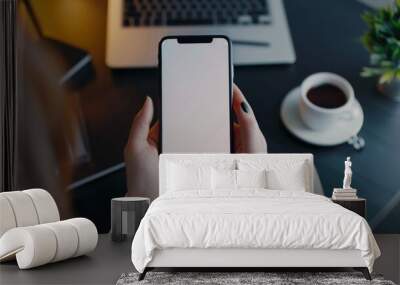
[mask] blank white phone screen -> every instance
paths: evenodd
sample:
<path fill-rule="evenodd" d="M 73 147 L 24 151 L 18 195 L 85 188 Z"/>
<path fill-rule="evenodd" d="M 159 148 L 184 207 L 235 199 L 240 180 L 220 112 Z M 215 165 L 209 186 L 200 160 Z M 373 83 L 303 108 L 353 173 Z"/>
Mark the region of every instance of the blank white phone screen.
<path fill-rule="evenodd" d="M 230 86 L 231 75 L 230 77 L 229 42 L 223 38 L 214 38 L 208 43 L 180 43 L 175 39 L 168 39 L 163 41 L 161 49 L 162 71 L 161 75 L 162 99 L 162 153 L 230 153 L 230 107 L 231 103 Z"/>

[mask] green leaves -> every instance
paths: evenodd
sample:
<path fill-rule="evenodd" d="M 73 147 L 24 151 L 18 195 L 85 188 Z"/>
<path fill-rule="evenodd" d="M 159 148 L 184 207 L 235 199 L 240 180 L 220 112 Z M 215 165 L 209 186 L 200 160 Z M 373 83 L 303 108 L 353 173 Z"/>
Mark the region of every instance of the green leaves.
<path fill-rule="evenodd" d="M 368 67 L 364 67 L 361 73 L 362 78 L 363 77 L 367 77 L 378 76 L 385 72 L 385 70 L 381 68 Z"/>
<path fill-rule="evenodd" d="M 361 41 L 365 47 L 370 53 L 370 59 L 371 67 L 365 67 L 360 74 L 365 77 L 380 76 L 380 83 L 388 82 L 396 78 L 400 77 L 400 0 L 396 0 L 394 8 L 389 7 L 381 9 L 376 13 L 366 12 L 362 14 L 362 18 L 367 25 L 368 29 L 366 33 L 362 36 Z"/>
<path fill-rule="evenodd" d="M 379 84 L 381 84 L 389 82 L 396 76 L 396 71 L 392 70 L 387 70 L 389 71 L 384 72 L 379 79 Z"/>

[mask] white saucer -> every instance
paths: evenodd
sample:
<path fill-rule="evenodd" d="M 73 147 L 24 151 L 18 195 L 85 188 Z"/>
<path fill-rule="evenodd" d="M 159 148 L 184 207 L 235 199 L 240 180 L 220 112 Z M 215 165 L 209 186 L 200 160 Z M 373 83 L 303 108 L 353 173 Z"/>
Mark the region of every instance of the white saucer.
<path fill-rule="evenodd" d="M 300 96 L 300 88 L 296 87 L 287 94 L 281 105 L 281 110 L 280 114 L 284 125 L 293 135 L 308 143 L 320 146 L 331 146 L 341 144 L 348 141 L 352 136 L 357 135 L 363 125 L 364 117 L 362 109 L 358 101 L 355 102 L 355 116 L 353 120 L 344 122 L 340 122 L 330 128 L 325 129 L 327 130 L 316 131 L 309 128 L 304 124 L 299 115 L 298 104 Z"/>

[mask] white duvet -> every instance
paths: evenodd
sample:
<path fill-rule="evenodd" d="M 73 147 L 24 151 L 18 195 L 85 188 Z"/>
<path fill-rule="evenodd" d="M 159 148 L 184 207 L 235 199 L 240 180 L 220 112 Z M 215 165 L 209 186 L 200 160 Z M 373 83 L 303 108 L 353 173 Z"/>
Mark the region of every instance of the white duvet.
<path fill-rule="evenodd" d="M 367 222 L 362 217 L 332 202 L 327 198 L 319 195 L 297 191 L 286 191 L 247 189 L 241 191 L 220 191 L 216 192 L 200 191 L 183 191 L 167 193 L 156 199 L 152 204 L 141 222 L 132 244 L 132 261 L 136 269 L 141 273 L 151 260 L 155 249 L 176 248 L 244 248 L 337 249 L 359 249 L 367 267 L 372 271 L 374 260 L 381 254 Z"/>

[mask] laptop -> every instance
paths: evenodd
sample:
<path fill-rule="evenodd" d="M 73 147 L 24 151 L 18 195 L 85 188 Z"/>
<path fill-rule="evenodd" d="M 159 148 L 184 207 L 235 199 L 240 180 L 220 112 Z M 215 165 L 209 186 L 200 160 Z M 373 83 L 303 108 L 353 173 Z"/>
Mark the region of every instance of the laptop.
<path fill-rule="evenodd" d="M 158 44 L 161 38 L 168 35 L 226 35 L 232 40 L 233 52 L 233 61 L 235 65 L 286 64 L 295 63 L 296 57 L 282 0 L 108 0 L 106 55 L 106 64 L 112 68 L 153 67 L 157 66 L 157 60 Z"/>

